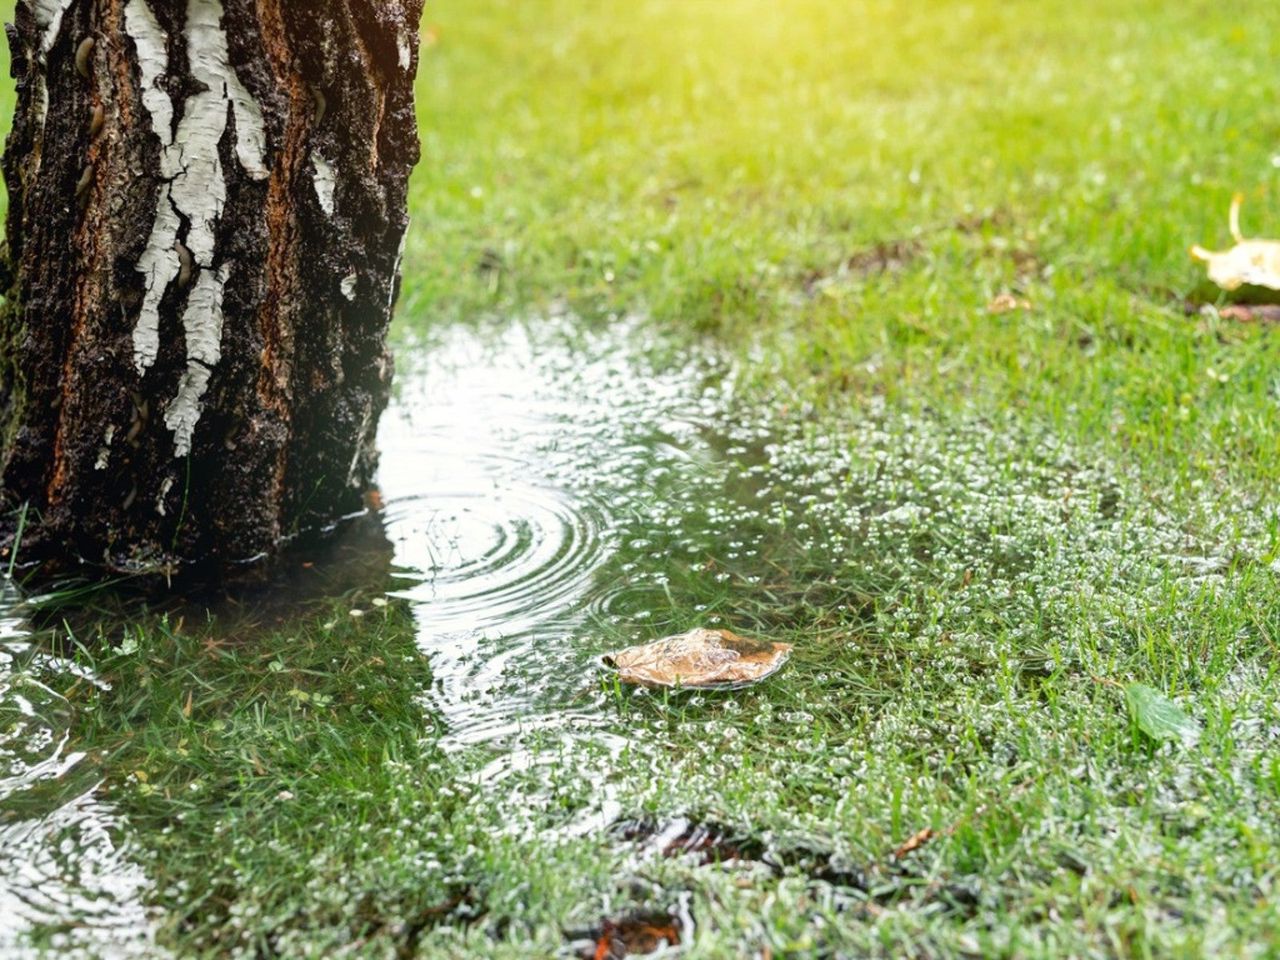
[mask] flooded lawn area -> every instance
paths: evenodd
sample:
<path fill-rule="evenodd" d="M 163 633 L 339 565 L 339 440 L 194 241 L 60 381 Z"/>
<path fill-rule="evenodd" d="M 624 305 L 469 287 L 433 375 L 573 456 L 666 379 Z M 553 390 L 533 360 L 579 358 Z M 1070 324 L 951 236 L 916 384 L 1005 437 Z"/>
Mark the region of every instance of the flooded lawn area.
<path fill-rule="evenodd" d="M 1280 938 L 1280 406 L 1274 296 L 1224 292 L 1186 250 L 1228 245 L 1231 195 L 1245 194 L 1245 235 L 1276 238 L 1276 5 L 1244 0 L 1219 17 L 1194 4 L 625 0 L 432 1 L 423 25 L 418 92 L 423 161 L 413 179 L 397 321 L 396 395 L 380 426 L 381 473 L 367 510 L 219 588 L 181 586 L 175 599 L 128 584 L 9 587 L 0 597 L 0 958 L 621 958 L 1267 957 Z M 740 690 L 658 689 L 623 684 L 608 655 L 700 626 L 791 646 L 783 669 Z M 86 45 L 107 4 L 66 5 Z"/>
<path fill-rule="evenodd" d="M 370 515 L 345 522 L 325 546 L 298 546 L 271 580 L 178 609 L 131 605 L 124 619 L 101 596 L 72 605 L 8 598 L 0 686 L 0 949 L 8 955 L 111 956 L 625 956 L 670 949 L 698 956 L 857 956 L 906 948 L 932 955 L 1107 952 L 1106 944 L 1199 950 L 1267 927 L 1280 779 L 1275 673 L 1277 511 L 1208 489 L 1174 496 L 1130 469 L 1020 419 L 868 401 L 821 415 L 785 390 L 743 392 L 735 365 L 707 346 L 664 336 L 640 319 L 596 327 L 564 317 L 443 329 L 402 354 L 398 396 L 383 425 L 380 488 Z M 601 660 L 609 651 L 704 624 L 795 644 L 792 662 L 760 685 L 737 691 L 654 690 L 623 686 Z M 1165 691 L 1204 728 L 1199 745 L 1150 742 L 1133 724 L 1118 686 L 1136 680 Z"/>

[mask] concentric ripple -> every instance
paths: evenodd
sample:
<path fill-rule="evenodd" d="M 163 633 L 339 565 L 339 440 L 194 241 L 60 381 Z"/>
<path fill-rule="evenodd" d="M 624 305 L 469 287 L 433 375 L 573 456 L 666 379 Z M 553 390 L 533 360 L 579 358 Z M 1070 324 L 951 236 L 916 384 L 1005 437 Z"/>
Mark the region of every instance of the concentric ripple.
<path fill-rule="evenodd" d="M 38 817 L 0 826 L 0 856 L 4 859 L 6 876 L 0 883 L 0 951 L 6 957 L 45 956 L 31 945 L 42 940 L 59 957 L 153 957 L 159 955 L 149 929 L 150 918 L 142 900 L 150 881 L 119 845 L 116 813 L 90 790 Z"/>
<path fill-rule="evenodd" d="M 405 587 L 397 594 L 413 602 L 422 651 L 430 656 L 436 680 L 435 707 L 449 726 L 446 744 L 489 742 L 555 725 L 578 705 L 591 682 L 594 651 L 582 634 L 600 600 L 599 575 L 620 545 L 620 530 L 651 509 L 646 477 L 693 458 L 707 406 L 697 376 L 679 368 L 658 374 L 639 369 L 636 349 L 621 326 L 603 337 L 559 336 L 554 323 L 543 323 L 535 336 L 519 324 L 507 325 L 493 337 L 457 328 L 401 366 L 400 398 L 382 423 L 384 519 Z M 608 589 L 635 598 L 621 608 L 655 597 L 648 587 L 619 581 Z"/>
<path fill-rule="evenodd" d="M 407 576 L 421 581 L 402 594 L 420 604 L 420 623 L 424 631 L 441 632 L 467 630 L 488 635 L 505 635 L 526 631 L 562 612 L 580 593 L 598 563 L 603 549 L 599 520 L 559 490 L 495 481 L 488 490 L 432 490 L 415 497 L 397 501 L 387 510 L 387 526 L 400 562 L 416 572 Z"/>

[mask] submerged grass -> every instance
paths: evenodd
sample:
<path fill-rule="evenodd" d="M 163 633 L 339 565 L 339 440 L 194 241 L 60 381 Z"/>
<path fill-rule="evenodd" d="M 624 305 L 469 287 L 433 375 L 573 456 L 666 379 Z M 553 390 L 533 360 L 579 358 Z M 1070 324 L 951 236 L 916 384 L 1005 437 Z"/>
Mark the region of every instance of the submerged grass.
<path fill-rule="evenodd" d="M 500 745 L 444 749 L 410 607 L 379 583 L 264 626 L 153 615 L 76 631 L 76 657 L 109 687 L 53 674 L 76 711 L 75 742 L 94 756 L 149 877 L 162 942 L 181 956 L 521 957 L 593 954 L 602 920 L 645 910 L 693 918 L 682 931 L 688 956 L 1269 956 L 1280 933 L 1276 811 L 1280 803 L 1276 470 L 1279 463 L 1275 334 L 1196 311 L 1217 299 L 1184 255 L 1189 242 L 1222 243 L 1230 193 L 1245 189 L 1250 233 L 1274 234 L 1280 115 L 1271 87 L 1280 23 L 1272 4 L 819 2 L 456 3 L 431 5 L 421 87 L 426 162 L 416 181 L 400 339 L 452 320 L 570 305 L 588 324 L 639 311 L 689 349 L 735 353 L 736 398 L 688 467 L 634 478 L 650 507 L 635 510 L 600 581 L 627 584 L 580 632 L 585 728 L 551 727 Z M 796 643 L 792 664 L 764 687 L 727 694 L 630 692 L 595 669 L 591 654 L 707 621 Z M 1128 716 L 1122 686 L 1137 681 L 1164 691 L 1204 726 L 1198 745 L 1149 742 Z M 737 839 L 741 856 L 661 855 L 615 826 L 683 819 L 712 825 Z M 987 309 L 1002 292 L 1027 302 L 1003 313 Z"/>

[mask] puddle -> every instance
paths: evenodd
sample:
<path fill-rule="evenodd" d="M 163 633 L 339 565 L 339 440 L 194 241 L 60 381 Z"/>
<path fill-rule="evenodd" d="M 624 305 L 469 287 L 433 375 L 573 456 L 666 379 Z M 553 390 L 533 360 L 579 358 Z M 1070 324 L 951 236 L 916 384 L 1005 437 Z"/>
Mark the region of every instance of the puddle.
<path fill-rule="evenodd" d="M 313 562 L 285 564 L 271 583 L 255 584 L 236 595 L 208 599 L 227 624 L 284 622 L 293 604 L 389 584 L 412 609 L 418 647 L 430 661 L 434 686 L 424 707 L 443 723 L 445 748 L 483 747 L 471 779 L 488 787 L 561 765 L 567 753 L 599 750 L 612 757 L 626 747 L 626 738 L 611 730 L 597 679 L 599 644 L 590 639 L 589 624 L 651 608 L 662 586 L 639 576 L 599 577 L 621 547 L 644 552 L 650 546 L 627 532 L 667 514 L 652 484 L 674 470 L 705 472 L 719 456 L 702 435 L 724 404 L 723 370 L 703 356 L 650 370 L 623 326 L 596 337 L 552 321 L 540 325 L 537 340 L 519 324 L 488 333 L 463 327 L 442 332 L 432 343 L 403 357 L 396 399 L 382 426 L 381 524 L 349 523 Z M 44 682 L 73 683 L 74 666 L 49 654 L 21 619 L 0 619 L 0 854 L 8 866 L 0 883 L 0 953 L 119 957 L 156 955 L 144 902 L 149 880 L 129 857 L 126 826 L 98 795 L 99 777 L 90 760 L 68 750 L 76 718 L 71 704 Z M 565 828 L 566 835 L 603 829 L 621 813 L 603 789 L 589 813 Z"/>
<path fill-rule="evenodd" d="M 803 413 L 767 399 L 743 403 L 734 393 L 732 371 L 716 356 L 665 345 L 636 323 L 590 334 L 566 319 L 480 330 L 454 327 L 401 356 L 396 398 L 382 425 L 381 516 L 347 525 L 329 554 L 261 592 L 291 598 L 389 591 L 411 611 L 415 642 L 433 677 L 422 706 L 443 731 L 439 742 L 457 761 L 457 789 L 494 812 L 505 839 L 612 842 L 645 800 L 713 806 L 755 720 L 769 727 L 768 743 L 752 744 L 754 768 L 782 783 L 818 729 L 840 730 L 852 705 L 866 705 L 865 749 L 890 757 L 938 735 L 904 705 L 935 691 L 939 674 L 961 690 L 1010 648 L 1049 672 L 1071 662 L 1087 630 L 1113 630 L 1169 603 L 1168 587 L 1212 593 L 1239 563 L 1269 563 L 1277 551 L 1274 514 L 1231 515 L 1208 490 L 1173 513 L 1150 498 L 1140 479 L 1024 424 L 886 410 L 870 402 L 843 423 L 817 426 Z M 0 615 L 0 856 L 11 866 L 0 880 L 0 954 L 23 957 L 24 944 L 45 943 L 70 956 L 151 956 L 146 878 L 130 857 L 127 826 L 100 797 L 93 763 L 71 751 L 76 713 L 57 691 L 73 683 L 74 667 L 43 652 L 21 619 Z M 681 709 L 664 715 L 662 693 L 611 690 L 599 658 L 607 651 L 690 629 L 697 625 L 796 642 L 796 664 L 758 689 L 731 694 L 679 692 Z M 749 833 L 671 819 L 621 836 L 643 862 L 691 856 L 709 870 L 738 861 L 861 890 L 865 882 L 846 838 L 814 852 L 789 844 L 774 858 Z M 627 942 L 628 913 L 610 908 L 613 926 L 592 929 L 584 942 L 593 955 L 626 955 L 649 942 Z M 1172 605 L 1164 624 L 1173 643 L 1192 640 L 1200 626 L 1193 613 Z M 878 653 L 897 640 L 929 652 L 928 662 L 906 671 Z M 973 721 L 995 756 L 1011 750 L 997 715 Z M 817 667 L 807 647 L 824 636 L 841 662 Z M 638 914 L 640 934 L 688 931 Z M 795 833 L 818 834 L 823 826 L 796 813 Z M 845 764 L 850 796 L 869 789 Z M 432 906 L 420 923 L 427 936 L 438 922 Z M 814 775 L 821 790 L 835 767 Z M 621 702 L 656 706 L 627 712 Z M 284 620 L 287 602 L 267 619 Z"/>
<path fill-rule="evenodd" d="M 652 483 L 675 469 L 715 461 L 715 451 L 701 438 L 724 403 L 723 370 L 701 357 L 660 371 L 646 369 L 626 328 L 592 336 L 553 325 L 540 331 L 535 344 L 526 328 L 514 326 L 488 337 L 463 329 L 447 332 L 402 373 L 398 398 L 383 423 L 380 480 L 387 534 L 394 545 L 401 597 L 412 602 L 421 646 L 437 679 L 433 706 L 448 724 L 447 745 L 475 744 L 546 726 L 581 727 L 593 712 L 579 708 L 596 697 L 596 650 L 586 636 L 593 614 L 646 607 L 662 596 L 651 583 L 622 574 L 602 584 L 599 573 L 621 550 L 645 550 L 645 544 L 626 540 L 637 516 L 659 521 L 666 511 Z"/>

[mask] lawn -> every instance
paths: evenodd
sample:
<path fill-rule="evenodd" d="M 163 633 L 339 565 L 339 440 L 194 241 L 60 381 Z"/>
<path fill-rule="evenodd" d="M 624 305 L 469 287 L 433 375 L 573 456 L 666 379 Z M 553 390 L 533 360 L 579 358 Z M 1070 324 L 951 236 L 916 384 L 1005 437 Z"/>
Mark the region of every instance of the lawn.
<path fill-rule="evenodd" d="M 1280 12 L 1273 4 L 1156 3 L 686 0 L 437 2 L 427 12 L 420 93 L 423 142 L 396 339 L 405 362 L 401 407 L 414 407 L 414 367 L 458 338 L 488 344 L 520 329 L 560 408 L 577 396 L 597 406 L 580 434 L 529 439 L 525 456 L 609 515 L 608 542 L 569 615 L 511 654 L 499 622 L 471 652 L 514 656 L 498 694 L 525 710 L 519 732 L 460 743 L 451 735 L 488 688 L 427 629 L 439 603 L 404 590 L 405 558 L 384 556 L 304 598 L 158 609 L 110 597 L 50 600 L 36 618 L 61 659 L 16 658 L 18 683 L 39 681 L 63 699 L 66 731 L 119 820 L 117 846 L 146 877 L 138 892 L 159 944 L 179 956 L 596 957 L 598 945 L 672 927 L 685 957 L 1256 957 L 1280 950 L 1280 660 L 1280 381 L 1274 330 L 1218 315 L 1226 299 L 1187 256 L 1191 243 L 1225 248 L 1230 196 L 1243 191 L 1246 233 L 1280 237 L 1280 103 L 1274 95 Z M 751 689 L 717 693 L 629 691 L 598 664 L 605 650 L 707 622 L 796 645 L 785 671 Z M 1125 696 L 1135 682 L 1160 690 L 1190 717 L 1198 736 L 1157 741 L 1134 720 Z M 31 934 L 53 950 L 77 939 L 51 922 Z"/>
<path fill-rule="evenodd" d="M 1274 348 L 1266 332 L 1187 316 L 1188 308 L 1216 298 L 1185 252 L 1192 242 L 1226 247 L 1226 213 L 1233 191 L 1244 191 L 1246 232 L 1280 234 L 1274 194 L 1280 159 L 1280 111 L 1264 79 L 1279 44 L 1273 11 L 1253 5 L 1041 3 L 635 3 L 586 11 L 567 3 L 494 4 L 464 13 L 434 4 L 421 84 L 426 160 L 413 198 L 418 215 L 404 315 L 432 319 L 528 309 L 562 298 L 590 317 L 641 310 L 661 325 L 717 332 L 769 359 L 759 375 L 804 385 L 839 405 L 878 393 L 908 405 L 963 395 L 994 409 L 1014 408 L 1131 451 L 1178 474 L 1240 471 L 1239 481 L 1268 480 L 1276 458 Z M 992 315 L 986 308 L 1003 292 L 1030 301 L 1031 310 Z"/>

